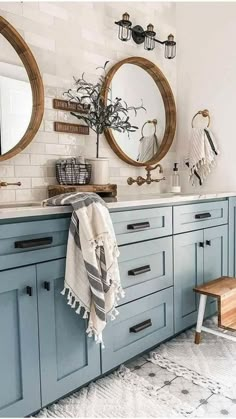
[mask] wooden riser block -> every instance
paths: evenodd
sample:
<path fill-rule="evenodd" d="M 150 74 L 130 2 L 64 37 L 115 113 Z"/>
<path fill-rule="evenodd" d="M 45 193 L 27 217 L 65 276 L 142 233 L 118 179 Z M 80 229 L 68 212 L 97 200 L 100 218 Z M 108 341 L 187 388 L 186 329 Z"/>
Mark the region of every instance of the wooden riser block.
<path fill-rule="evenodd" d="M 48 187 L 48 191 L 49 197 L 51 197 L 65 193 L 72 192 L 91 192 L 96 193 L 102 197 L 116 197 L 117 195 L 117 186 L 116 184 L 96 185 L 91 185 L 87 184 L 89 185 L 49 185 Z"/>

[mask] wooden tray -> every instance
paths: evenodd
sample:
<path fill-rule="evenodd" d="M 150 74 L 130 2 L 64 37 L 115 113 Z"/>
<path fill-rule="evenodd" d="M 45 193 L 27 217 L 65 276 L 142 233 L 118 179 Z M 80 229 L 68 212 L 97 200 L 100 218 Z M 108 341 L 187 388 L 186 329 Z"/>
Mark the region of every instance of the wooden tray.
<path fill-rule="evenodd" d="M 93 192 L 103 197 L 116 197 L 117 195 L 117 185 L 115 184 L 98 185 L 94 184 L 96 185 L 49 185 L 48 187 L 48 191 L 49 197 L 52 197 L 63 193 L 72 192 Z"/>

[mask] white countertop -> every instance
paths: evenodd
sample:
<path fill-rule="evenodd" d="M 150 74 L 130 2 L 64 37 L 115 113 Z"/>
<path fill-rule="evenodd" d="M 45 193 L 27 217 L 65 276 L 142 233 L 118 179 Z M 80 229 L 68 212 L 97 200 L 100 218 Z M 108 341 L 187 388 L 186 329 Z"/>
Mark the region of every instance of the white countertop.
<path fill-rule="evenodd" d="M 225 198 L 227 197 L 236 196 L 236 192 L 219 192 L 215 193 L 211 192 L 210 193 L 200 194 L 174 194 L 168 193 L 157 195 L 130 195 L 118 196 L 116 202 L 108 202 L 106 206 L 110 209 L 116 209 L 129 208 L 141 206 L 165 205 L 171 205 L 193 201 Z M 15 203 L 0 203 L 0 219 L 20 218 L 27 217 L 44 216 L 69 213 L 71 212 L 71 207 L 69 206 L 42 207 L 41 202 L 34 202 L 22 203 L 19 202 Z"/>

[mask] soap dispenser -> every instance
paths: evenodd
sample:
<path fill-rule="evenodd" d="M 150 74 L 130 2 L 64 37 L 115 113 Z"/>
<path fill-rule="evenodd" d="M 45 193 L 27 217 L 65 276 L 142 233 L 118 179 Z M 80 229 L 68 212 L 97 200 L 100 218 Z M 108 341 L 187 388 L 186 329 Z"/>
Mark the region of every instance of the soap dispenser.
<path fill-rule="evenodd" d="M 173 173 L 171 179 L 171 192 L 174 193 L 180 193 L 181 191 L 180 181 L 180 177 L 178 171 L 178 163 L 174 163 Z"/>

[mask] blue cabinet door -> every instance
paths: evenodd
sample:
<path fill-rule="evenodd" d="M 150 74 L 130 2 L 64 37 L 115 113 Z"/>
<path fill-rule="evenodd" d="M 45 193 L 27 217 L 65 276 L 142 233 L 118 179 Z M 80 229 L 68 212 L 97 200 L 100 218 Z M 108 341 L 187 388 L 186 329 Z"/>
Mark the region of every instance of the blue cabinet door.
<path fill-rule="evenodd" d="M 39 319 L 40 353 L 42 404 L 43 406 L 76 389 L 97 376 L 101 373 L 100 364 L 100 345 L 97 345 L 92 338 L 87 337 L 86 330 L 87 326 L 87 322 L 68 305 L 66 297 L 61 295 L 61 291 L 63 288 L 65 265 L 65 259 L 59 259 L 37 265 L 37 276 Z"/>
<path fill-rule="evenodd" d="M 229 275 L 235 277 L 236 275 L 236 197 L 231 197 L 233 198 L 229 198 Z"/>
<path fill-rule="evenodd" d="M 40 390 L 39 367 L 38 338 L 37 305 L 36 274 L 35 267 L 33 266 L 0 272 L 0 334 L 1 338 L 0 343 L 0 417 L 22 417 L 40 409 Z"/>
<path fill-rule="evenodd" d="M 193 288 L 203 283 L 204 274 L 203 267 L 204 247 L 201 247 L 204 241 L 203 230 L 187 233 L 174 236 L 174 300 L 175 322 L 175 333 L 191 326 L 196 322 L 197 315 L 198 301 L 196 293 L 193 292 Z"/>
<path fill-rule="evenodd" d="M 228 274 L 228 225 L 224 225 L 204 230 L 204 283 L 225 275 L 226 277 Z M 212 298 L 213 299 L 208 298 L 206 310 L 206 316 L 212 315 L 217 311 L 216 299 Z"/>

